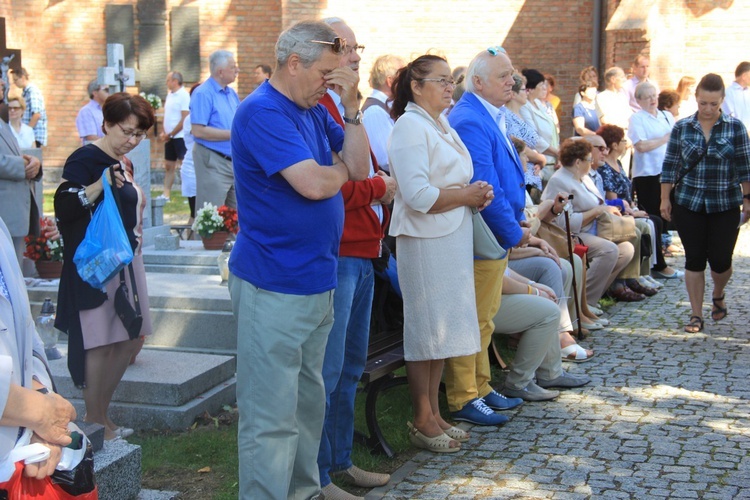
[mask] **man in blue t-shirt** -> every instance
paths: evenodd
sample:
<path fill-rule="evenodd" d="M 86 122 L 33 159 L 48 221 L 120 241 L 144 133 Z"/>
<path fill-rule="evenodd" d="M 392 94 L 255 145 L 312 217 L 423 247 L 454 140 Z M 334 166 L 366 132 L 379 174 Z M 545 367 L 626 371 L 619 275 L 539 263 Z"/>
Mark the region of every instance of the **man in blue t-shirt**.
<path fill-rule="evenodd" d="M 358 110 L 357 89 L 359 77 L 350 67 L 338 67 L 345 44 L 328 25 L 316 21 L 300 22 L 281 34 L 276 45 L 277 70 L 240 104 L 231 128 L 231 143 L 240 230 L 230 261 L 230 292 L 238 328 L 237 367 L 239 420 L 240 498 L 312 498 L 321 493 L 316 459 L 322 431 L 325 401 L 322 367 L 327 339 L 333 320 L 333 290 L 337 284 L 337 255 L 343 227 L 344 207 L 340 190 L 345 181 L 366 179 L 369 172 L 369 150 L 364 128 L 355 126 L 342 129 L 318 102 L 329 87 L 340 87 L 345 120 L 356 120 Z"/>

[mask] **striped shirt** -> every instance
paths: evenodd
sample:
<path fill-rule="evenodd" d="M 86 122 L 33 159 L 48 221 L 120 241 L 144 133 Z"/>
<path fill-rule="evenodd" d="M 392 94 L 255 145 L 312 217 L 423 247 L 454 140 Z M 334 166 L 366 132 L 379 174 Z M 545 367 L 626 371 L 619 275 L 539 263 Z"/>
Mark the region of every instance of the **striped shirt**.
<path fill-rule="evenodd" d="M 697 165 L 684 176 L 675 191 L 675 202 L 694 212 L 716 213 L 736 208 L 743 203 L 740 182 L 750 182 L 750 142 L 746 128 L 739 120 L 722 113 L 712 129 L 708 146 L 696 115 L 678 121 L 672 131 L 668 144 L 661 177 L 661 183 L 674 183 L 701 155 L 708 148 L 706 154 Z"/>

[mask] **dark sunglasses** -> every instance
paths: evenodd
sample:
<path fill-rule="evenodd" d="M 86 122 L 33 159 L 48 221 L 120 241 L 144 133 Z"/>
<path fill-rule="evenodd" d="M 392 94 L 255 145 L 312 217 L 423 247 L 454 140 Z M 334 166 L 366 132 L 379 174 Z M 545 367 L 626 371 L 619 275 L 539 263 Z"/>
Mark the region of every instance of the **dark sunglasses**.
<path fill-rule="evenodd" d="M 342 54 L 346 49 L 347 45 L 346 40 L 340 37 L 335 37 L 332 41 L 310 40 L 310 43 L 314 43 L 330 45 L 332 50 L 336 54 Z"/>
<path fill-rule="evenodd" d="M 594 146 L 601 152 L 609 151 L 609 147 L 605 146 Z"/>

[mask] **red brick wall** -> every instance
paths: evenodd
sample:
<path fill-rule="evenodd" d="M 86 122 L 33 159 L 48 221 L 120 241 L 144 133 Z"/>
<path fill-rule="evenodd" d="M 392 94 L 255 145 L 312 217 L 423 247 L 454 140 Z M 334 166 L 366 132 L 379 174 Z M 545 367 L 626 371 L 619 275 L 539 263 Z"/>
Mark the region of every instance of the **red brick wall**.
<path fill-rule="evenodd" d="M 570 111 L 580 69 L 592 62 L 593 0 L 506 0 L 502 2 L 434 0 L 192 0 L 167 0 L 167 9 L 186 4 L 200 8 L 202 78 L 208 77 L 207 55 L 220 48 L 235 51 L 241 72 L 235 86 L 242 98 L 254 88 L 249 75 L 256 64 L 273 64 L 273 48 L 278 32 L 297 20 L 333 16 L 345 18 L 356 32 L 360 43 L 367 46 L 361 66 L 361 92 L 368 94 L 367 79 L 371 63 L 377 56 L 391 52 L 409 60 L 430 50 L 446 55 L 452 66 L 468 64 L 474 54 L 491 45 L 505 45 L 516 68 L 532 67 L 555 75 L 563 108 L 563 136 L 571 134 Z M 78 109 L 88 101 L 85 85 L 106 62 L 104 11 L 107 0 L 0 0 L 0 15 L 6 18 L 8 46 L 22 49 L 24 64 L 46 97 L 50 125 L 49 146 L 44 150 L 46 168 L 60 166 L 78 144 L 74 121 Z M 750 45 L 750 31 L 745 28 L 750 17 L 750 3 L 727 0 L 657 0 L 649 13 L 647 32 L 604 32 L 601 70 L 616 62 L 627 70 L 634 53 L 644 48 L 651 53 L 652 74 L 662 87 L 673 87 L 683 74 L 699 77 L 707 71 L 719 72 L 730 83 L 736 63 L 748 57 L 741 49 Z M 621 1 L 604 1 L 604 26 Z M 155 145 L 152 156 L 156 166 L 160 165 L 161 145 Z M 137 0 L 114 0 L 121 4 L 137 5 Z"/>

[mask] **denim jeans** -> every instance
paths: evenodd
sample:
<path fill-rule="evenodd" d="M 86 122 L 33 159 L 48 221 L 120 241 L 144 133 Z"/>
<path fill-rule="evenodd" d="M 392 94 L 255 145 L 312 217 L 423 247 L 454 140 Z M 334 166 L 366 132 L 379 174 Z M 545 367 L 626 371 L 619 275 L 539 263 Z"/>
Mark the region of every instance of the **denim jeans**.
<path fill-rule="evenodd" d="M 326 412 L 318 458 L 321 487 L 325 487 L 331 482 L 329 473 L 350 468 L 354 428 L 354 403 L 357 387 L 366 363 L 369 335 L 371 311 L 374 289 L 374 272 L 370 259 L 350 257 L 340 257 L 338 263 L 338 284 L 334 296 L 334 323 L 328 338 L 323 366 L 323 376 L 326 393 Z"/>

